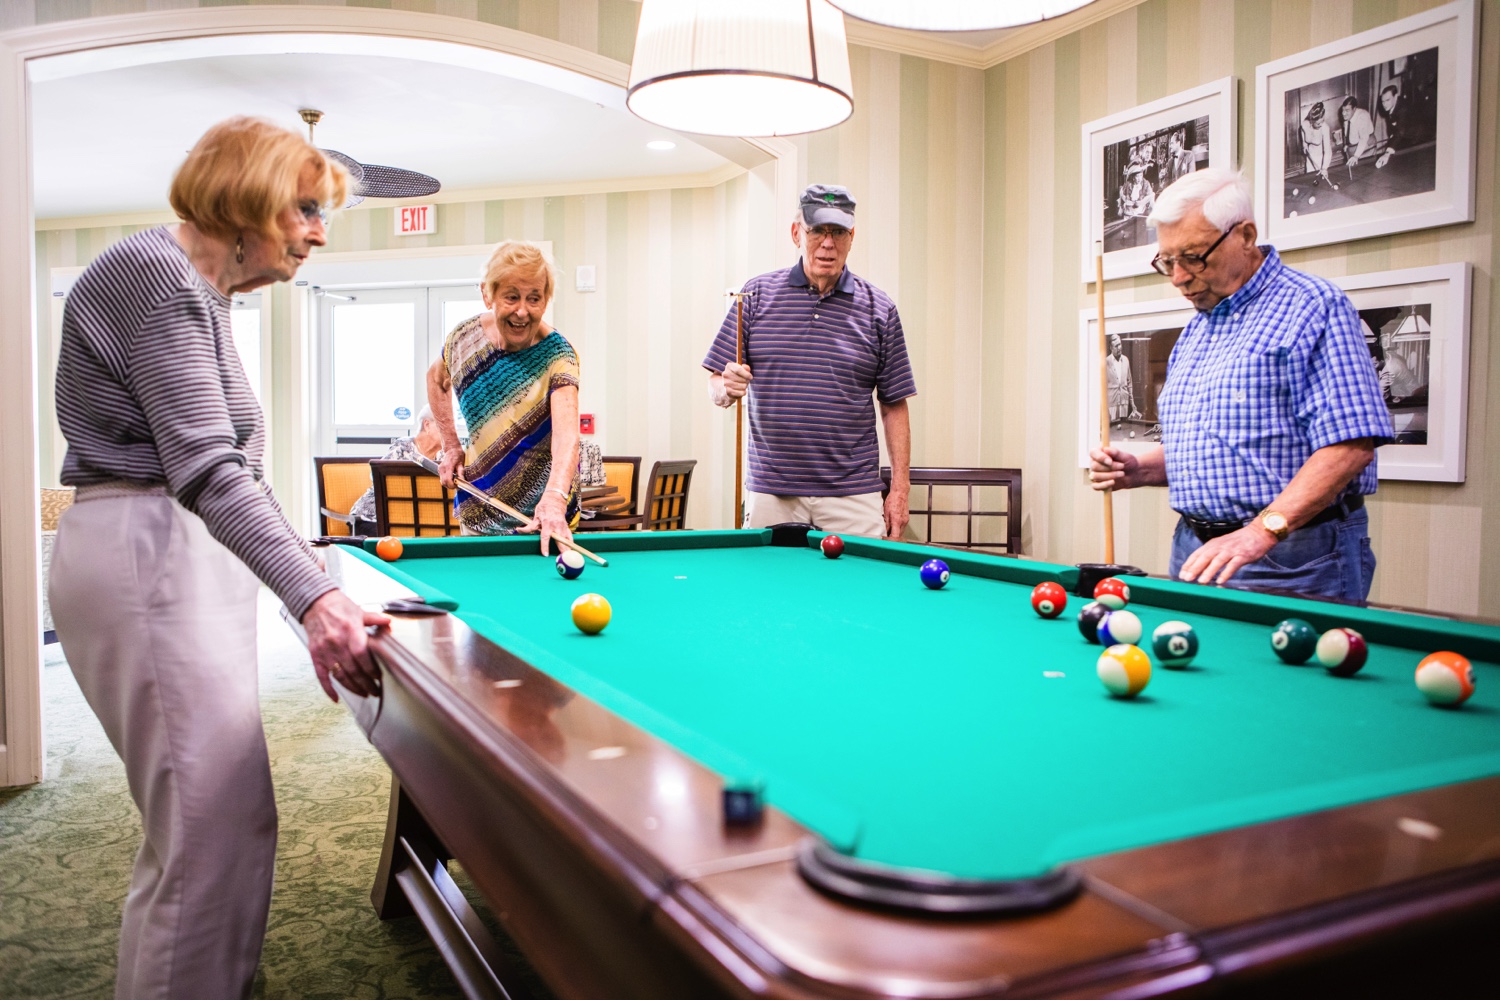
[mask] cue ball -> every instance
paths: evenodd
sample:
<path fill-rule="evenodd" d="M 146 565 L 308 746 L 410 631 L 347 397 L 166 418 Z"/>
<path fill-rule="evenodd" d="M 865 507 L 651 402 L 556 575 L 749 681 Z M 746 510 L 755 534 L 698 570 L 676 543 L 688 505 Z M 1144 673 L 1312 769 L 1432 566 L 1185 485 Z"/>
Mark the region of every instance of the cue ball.
<path fill-rule="evenodd" d="M 1302 619 L 1290 618 L 1279 623 L 1270 634 L 1270 643 L 1273 650 L 1280 659 L 1286 663 L 1296 665 L 1304 664 L 1315 652 L 1318 640 L 1317 634 L 1312 625 Z"/>
<path fill-rule="evenodd" d="M 1139 642 L 1143 633 L 1143 627 L 1139 618 L 1132 612 L 1122 609 L 1107 612 L 1098 624 L 1097 631 L 1099 642 L 1105 646 L 1132 645 Z"/>
<path fill-rule="evenodd" d="M 820 543 L 820 549 L 825 556 L 830 559 L 837 559 L 844 551 L 844 541 L 840 536 L 831 534 L 824 537 Z"/>
<path fill-rule="evenodd" d="M 612 610 L 608 601 L 601 594 L 589 593 L 579 597 L 572 603 L 571 614 L 573 622 L 580 631 L 590 635 L 599 633 L 610 623 Z"/>
<path fill-rule="evenodd" d="M 403 544 L 399 538 L 392 536 L 387 536 L 380 539 L 375 546 L 375 554 L 384 561 L 396 561 L 403 553 Z"/>
<path fill-rule="evenodd" d="M 920 578 L 925 586 L 934 590 L 942 588 L 949 581 L 950 575 L 949 568 L 945 562 L 939 559 L 930 559 L 922 564 L 920 568 Z"/>
<path fill-rule="evenodd" d="M 1130 599 L 1130 591 L 1128 585 L 1122 580 L 1116 577 L 1108 577 L 1099 581 L 1095 586 L 1093 594 L 1094 599 L 1111 610 L 1117 610 L 1126 606 Z"/>
<path fill-rule="evenodd" d="M 1096 601 L 1086 603 L 1077 616 L 1077 623 L 1080 633 L 1088 642 L 1096 644 L 1100 642 L 1098 635 L 1098 627 L 1101 619 L 1109 613 L 1108 609 Z"/>
<path fill-rule="evenodd" d="M 572 580 L 582 575 L 585 567 L 584 557 L 579 553 L 570 549 L 564 549 L 558 556 L 555 563 L 557 571 L 564 579 Z"/>
<path fill-rule="evenodd" d="M 1365 664 L 1368 654 L 1368 648 L 1361 634 L 1351 628 L 1335 628 L 1327 631 L 1317 640 L 1315 657 L 1333 676 L 1350 677 L 1357 673 Z"/>
<path fill-rule="evenodd" d="M 1067 591 L 1060 583 L 1047 581 L 1034 586 L 1031 596 L 1031 604 L 1035 612 L 1040 616 L 1047 619 L 1053 619 L 1059 616 L 1067 605 Z"/>
<path fill-rule="evenodd" d="M 1145 688 L 1151 678 L 1151 667 L 1149 657 L 1134 644 L 1114 644 L 1104 651 L 1099 658 L 1096 669 L 1099 680 L 1112 695 L 1122 698 L 1131 698 Z"/>
<path fill-rule="evenodd" d="M 1170 668 L 1181 668 L 1187 666 L 1195 656 L 1199 647 L 1199 641 L 1193 628 L 1188 623 L 1175 620 L 1158 625 L 1152 634 L 1152 650 L 1157 660 L 1162 666 Z"/>
<path fill-rule="evenodd" d="M 1462 655 L 1449 651 L 1440 651 L 1428 655 L 1421 660 L 1415 671 L 1415 682 L 1418 689 L 1434 705 L 1458 707 L 1474 693 L 1475 675 L 1470 662 Z"/>

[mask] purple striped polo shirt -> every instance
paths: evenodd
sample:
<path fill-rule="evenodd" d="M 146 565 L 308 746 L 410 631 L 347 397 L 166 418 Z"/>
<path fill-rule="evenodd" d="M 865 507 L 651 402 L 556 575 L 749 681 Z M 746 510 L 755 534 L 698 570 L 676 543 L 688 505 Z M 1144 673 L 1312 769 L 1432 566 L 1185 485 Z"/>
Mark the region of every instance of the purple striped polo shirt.
<path fill-rule="evenodd" d="M 899 316 L 891 297 L 845 268 L 831 293 L 820 297 L 810 285 L 800 260 L 793 266 L 752 278 L 745 286 L 743 329 L 745 363 L 752 369 L 748 489 L 780 496 L 850 496 L 882 490 L 873 395 L 887 405 L 917 394 Z M 716 374 L 736 358 L 736 314 L 732 306 L 702 365 Z"/>

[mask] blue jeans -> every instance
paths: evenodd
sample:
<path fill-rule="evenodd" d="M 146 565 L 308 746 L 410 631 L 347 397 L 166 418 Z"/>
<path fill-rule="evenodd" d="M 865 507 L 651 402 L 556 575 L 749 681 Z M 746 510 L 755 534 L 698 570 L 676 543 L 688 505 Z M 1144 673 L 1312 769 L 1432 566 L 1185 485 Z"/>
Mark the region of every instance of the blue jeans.
<path fill-rule="evenodd" d="M 1228 586 L 1254 590 L 1275 589 L 1358 602 L 1366 601 L 1372 584 L 1376 561 L 1368 536 L 1368 511 L 1362 508 L 1342 519 L 1296 530 L 1285 540 L 1277 544 L 1261 560 L 1243 567 L 1229 581 Z M 1180 520 L 1173 537 L 1169 574 L 1175 580 L 1186 559 L 1203 544 L 1184 521 Z"/>

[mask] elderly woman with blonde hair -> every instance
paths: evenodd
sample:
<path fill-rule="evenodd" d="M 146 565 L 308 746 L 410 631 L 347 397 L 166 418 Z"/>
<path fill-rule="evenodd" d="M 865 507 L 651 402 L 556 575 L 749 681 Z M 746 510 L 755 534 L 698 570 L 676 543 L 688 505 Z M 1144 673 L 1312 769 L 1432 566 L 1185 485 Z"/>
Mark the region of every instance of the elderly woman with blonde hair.
<path fill-rule="evenodd" d="M 509 240 L 497 246 L 486 267 L 482 288 L 486 311 L 457 325 L 449 334 L 441 356 L 427 374 L 428 400 L 437 421 L 443 445 L 442 475 L 445 486 L 457 475 L 528 517 L 523 523 L 498 513 L 479 499 L 461 493 L 458 510 L 465 534 L 539 533 L 542 554 L 547 554 L 550 538 L 570 539 L 580 513 L 574 478 L 579 462 L 578 392 L 580 363 L 571 345 L 543 319 L 556 285 L 551 267 L 536 245 Z M 455 395 L 470 433 L 467 451 L 460 445 L 451 404 Z"/>
<path fill-rule="evenodd" d="M 122 760 L 144 832 L 122 914 L 116 998 L 248 997 L 264 937 L 274 870 L 277 817 L 257 695 L 256 592 L 263 581 L 304 626 L 319 683 L 336 700 L 330 674 L 356 694 L 378 691 L 378 672 L 366 649 L 366 628 L 389 620 L 361 609 L 340 592 L 304 540 L 291 528 L 263 479 L 264 419 L 232 343 L 230 295 L 290 279 L 325 235 L 325 210 L 346 198 L 346 173 L 296 134 L 259 120 L 235 117 L 211 128 L 193 147 L 171 183 L 170 202 L 182 222 L 137 233 L 107 249 L 80 277 L 65 303 L 55 402 L 67 446 L 61 482 L 78 487 L 77 501 L 61 519 L 49 581 L 56 631 L 80 687 Z"/>

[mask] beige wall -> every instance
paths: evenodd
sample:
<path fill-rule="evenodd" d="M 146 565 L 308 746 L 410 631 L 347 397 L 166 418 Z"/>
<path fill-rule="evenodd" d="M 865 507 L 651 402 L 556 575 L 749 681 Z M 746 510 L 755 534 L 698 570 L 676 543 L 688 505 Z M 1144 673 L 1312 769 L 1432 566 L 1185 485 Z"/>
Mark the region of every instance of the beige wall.
<path fill-rule="evenodd" d="M 1436 2 L 1320 0 L 1152 0 L 985 71 L 985 85 L 983 371 L 980 456 L 985 464 L 1023 466 L 1029 500 L 1027 551 L 1064 563 L 1102 557 L 1102 509 L 1076 462 L 1078 311 L 1093 304 L 1089 289 L 1078 282 L 1080 215 L 1080 130 L 1083 123 L 1232 73 L 1241 80 L 1241 160 L 1252 173 L 1255 128 L 1253 91 L 1256 65 L 1436 6 Z M 1476 223 L 1286 253 L 1287 263 L 1327 277 L 1459 261 L 1474 264 L 1470 362 L 1467 481 L 1460 485 L 1383 482 L 1371 506 L 1372 538 L 1380 560 L 1373 600 L 1500 617 L 1500 465 L 1483 445 L 1496 437 L 1494 402 L 1500 403 L 1500 369 L 1492 353 L 1500 323 L 1495 308 L 1496 135 L 1500 70 L 1500 2 L 1482 3 Z M 1120 559 L 1164 572 L 1173 518 L 1163 489 L 1120 495 L 1115 504 Z M 1143 300 L 1176 295 L 1163 279 L 1150 276 L 1107 283 L 1111 301 Z M 967 350 L 955 342 L 946 349 L 961 358 Z"/>

